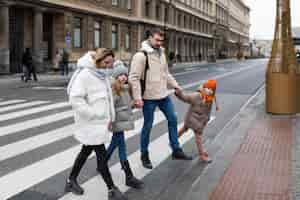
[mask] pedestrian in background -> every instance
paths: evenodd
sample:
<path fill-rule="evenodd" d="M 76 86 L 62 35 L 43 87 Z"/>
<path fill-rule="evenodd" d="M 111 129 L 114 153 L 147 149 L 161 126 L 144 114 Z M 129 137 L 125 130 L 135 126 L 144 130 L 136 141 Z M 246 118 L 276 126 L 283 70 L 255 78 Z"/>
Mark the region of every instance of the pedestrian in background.
<path fill-rule="evenodd" d="M 58 49 L 56 51 L 55 57 L 53 63 L 53 68 L 55 72 L 59 71 L 61 63 L 62 57 Z"/>
<path fill-rule="evenodd" d="M 68 52 L 64 47 L 61 60 L 61 66 L 60 64 L 61 70 L 61 75 L 64 76 L 64 75 L 68 76 L 69 72 L 69 54 Z"/>
<path fill-rule="evenodd" d="M 143 187 L 143 182 L 139 180 L 134 176 L 127 158 L 126 146 L 125 137 L 125 131 L 134 130 L 134 118 L 132 110 L 133 102 L 132 98 L 131 87 L 128 83 L 128 69 L 122 61 L 116 61 L 114 64 L 113 80 L 112 87 L 116 115 L 116 120 L 112 124 L 111 128 L 113 133 L 112 140 L 107 150 L 107 160 L 109 160 L 114 150 L 118 147 L 119 153 L 119 157 L 122 169 L 124 170 L 126 179 L 126 185 L 133 188 L 139 189 Z"/>
<path fill-rule="evenodd" d="M 212 108 L 213 100 L 216 104 L 216 110 L 219 110 L 217 103 L 215 94 L 217 85 L 215 80 L 209 80 L 202 85 L 197 91 L 189 94 L 185 94 L 180 90 L 176 90 L 175 93 L 178 98 L 187 103 L 191 105 L 185 117 L 184 125 L 179 131 L 179 137 L 181 137 L 188 129 L 192 129 L 194 133 L 197 147 L 198 148 L 200 160 L 209 163 L 212 161 L 209 157 L 208 154 L 203 145 L 203 141 L 202 137 L 203 131 L 208 122 L 209 122 Z"/>
<path fill-rule="evenodd" d="M 31 74 L 33 75 L 34 81 L 35 81 L 39 80 L 37 79 L 36 70 L 33 60 L 33 56 L 32 55 L 31 50 L 30 48 L 26 48 L 26 49 L 23 55 L 22 59 L 22 63 L 26 68 L 25 72 L 26 74 L 25 78 L 25 82 L 28 82 L 28 80 L 31 80 Z"/>
<path fill-rule="evenodd" d="M 108 167 L 106 158 L 107 156 L 105 145 L 110 140 L 109 127 L 110 122 L 114 122 L 115 118 L 115 114 L 110 80 L 114 56 L 113 51 L 102 48 L 103 49 L 98 49 L 94 52 L 89 52 L 79 59 L 77 64 L 78 68 L 76 72 L 73 75 L 68 86 L 69 100 L 74 111 L 75 124 L 76 130 L 74 135 L 77 140 L 82 144 L 82 148 L 75 161 L 71 172 L 66 182 L 65 191 L 74 193 L 80 195 L 84 193 L 83 188 L 77 183 L 77 178 L 82 168 L 92 151 L 95 151 L 97 159 L 97 168 L 108 188 L 108 196 L 110 200 L 125 200 L 127 199 L 120 190 L 116 187 L 114 183 Z"/>

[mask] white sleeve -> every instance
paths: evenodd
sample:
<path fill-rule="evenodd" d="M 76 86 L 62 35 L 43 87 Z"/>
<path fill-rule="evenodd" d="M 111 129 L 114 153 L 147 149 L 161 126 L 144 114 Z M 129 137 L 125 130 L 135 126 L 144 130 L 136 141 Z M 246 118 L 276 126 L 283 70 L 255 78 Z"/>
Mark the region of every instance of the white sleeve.
<path fill-rule="evenodd" d="M 69 101 L 74 111 L 80 115 L 82 117 L 88 119 L 86 120 L 90 120 L 96 117 L 96 114 L 91 107 L 87 104 L 86 99 L 87 93 L 86 89 L 85 84 L 86 83 L 80 74 L 74 81 L 72 84 L 72 85 L 69 96 Z"/>

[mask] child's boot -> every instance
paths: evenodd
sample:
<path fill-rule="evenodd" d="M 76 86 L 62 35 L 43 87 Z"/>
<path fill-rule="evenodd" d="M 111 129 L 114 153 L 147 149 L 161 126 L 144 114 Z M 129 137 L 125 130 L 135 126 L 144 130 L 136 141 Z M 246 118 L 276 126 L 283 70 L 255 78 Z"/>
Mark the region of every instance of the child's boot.
<path fill-rule="evenodd" d="M 127 160 L 125 161 L 121 161 L 121 165 L 123 170 L 124 170 L 126 177 L 126 185 L 133 188 L 138 189 L 144 188 L 143 187 L 143 182 L 138 179 L 135 177 L 134 176 L 131 169 L 128 161 Z"/>

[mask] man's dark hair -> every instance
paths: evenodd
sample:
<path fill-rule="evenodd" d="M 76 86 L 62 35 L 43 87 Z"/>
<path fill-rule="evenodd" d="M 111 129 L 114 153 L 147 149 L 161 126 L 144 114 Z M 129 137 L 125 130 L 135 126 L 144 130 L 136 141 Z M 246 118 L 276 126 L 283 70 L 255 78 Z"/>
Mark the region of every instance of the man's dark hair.
<path fill-rule="evenodd" d="M 151 29 L 147 31 L 146 32 L 147 37 L 149 38 L 151 35 L 152 37 L 157 34 L 159 34 L 157 35 L 163 36 L 164 34 L 162 30 L 158 28 L 154 28 L 152 29 Z"/>

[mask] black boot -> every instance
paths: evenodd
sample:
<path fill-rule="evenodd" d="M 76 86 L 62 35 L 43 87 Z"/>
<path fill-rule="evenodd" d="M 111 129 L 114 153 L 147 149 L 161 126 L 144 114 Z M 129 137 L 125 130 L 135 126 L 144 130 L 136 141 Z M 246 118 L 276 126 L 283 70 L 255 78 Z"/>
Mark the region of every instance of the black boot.
<path fill-rule="evenodd" d="M 138 179 L 135 177 L 134 176 L 131 169 L 128 161 L 127 160 L 125 161 L 121 161 L 121 165 L 123 170 L 124 170 L 126 177 L 126 185 L 133 188 L 138 189 L 144 188 L 143 187 L 143 182 Z"/>
<path fill-rule="evenodd" d="M 108 191 L 108 200 L 128 200 L 126 197 L 117 187 L 114 187 Z"/>
<path fill-rule="evenodd" d="M 78 184 L 76 179 L 68 178 L 66 182 L 65 188 L 65 192 L 71 192 L 77 195 L 83 195 L 84 193 L 84 189 Z"/>
<path fill-rule="evenodd" d="M 142 153 L 141 158 L 142 164 L 145 168 L 149 169 L 153 169 L 153 167 L 151 161 L 150 161 L 148 152 L 144 153 Z"/>
<path fill-rule="evenodd" d="M 172 153 L 172 159 L 177 160 L 192 160 L 192 157 L 188 156 L 180 149 L 176 150 Z"/>

